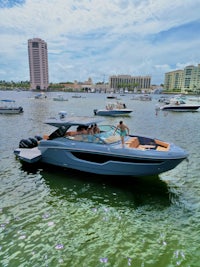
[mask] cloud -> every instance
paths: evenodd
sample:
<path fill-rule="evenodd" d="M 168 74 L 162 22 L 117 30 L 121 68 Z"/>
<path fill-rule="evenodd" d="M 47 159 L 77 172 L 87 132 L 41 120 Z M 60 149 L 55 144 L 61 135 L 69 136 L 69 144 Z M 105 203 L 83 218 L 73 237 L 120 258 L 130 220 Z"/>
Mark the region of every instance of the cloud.
<path fill-rule="evenodd" d="M 28 40 L 37 37 L 46 41 L 48 46 L 49 70 L 49 82 L 73 81 L 75 80 L 84 81 L 91 77 L 94 82 L 102 81 L 104 76 L 107 82 L 110 75 L 126 74 L 133 75 L 152 75 L 152 83 L 160 84 L 164 82 L 164 73 L 175 69 L 180 66 L 184 67 L 191 62 L 194 66 L 200 62 L 199 55 L 200 19 L 199 8 L 199 0 L 178 0 L 174 1 L 158 0 L 71 0 L 46 0 L 8 1 L 0 1 L 0 33 L 1 37 L 0 48 L 0 80 L 29 80 L 28 57 L 27 44 Z"/>

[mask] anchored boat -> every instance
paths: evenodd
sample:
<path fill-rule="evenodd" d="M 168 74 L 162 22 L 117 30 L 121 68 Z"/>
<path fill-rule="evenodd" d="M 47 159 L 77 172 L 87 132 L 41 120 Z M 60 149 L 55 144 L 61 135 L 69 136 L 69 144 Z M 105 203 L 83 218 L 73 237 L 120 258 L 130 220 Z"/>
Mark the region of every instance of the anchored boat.
<path fill-rule="evenodd" d="M 188 153 L 177 145 L 155 138 L 136 135 L 129 135 L 125 136 L 125 144 L 122 145 L 119 129 L 115 133 L 116 127 L 112 125 L 104 124 L 96 117 L 74 116 L 68 116 L 62 113 L 59 118 L 48 119 L 45 123 L 57 128 L 49 135 L 45 135 L 37 140 L 24 139 L 19 142 L 19 147 L 14 150 L 14 154 L 22 161 L 30 164 L 38 162 L 91 173 L 104 175 L 119 176 L 123 175 L 128 176 L 141 176 L 156 175 L 170 170 L 174 168 L 188 157 Z M 99 134 L 91 134 L 87 131 L 90 126 L 97 123 L 100 130 Z"/>

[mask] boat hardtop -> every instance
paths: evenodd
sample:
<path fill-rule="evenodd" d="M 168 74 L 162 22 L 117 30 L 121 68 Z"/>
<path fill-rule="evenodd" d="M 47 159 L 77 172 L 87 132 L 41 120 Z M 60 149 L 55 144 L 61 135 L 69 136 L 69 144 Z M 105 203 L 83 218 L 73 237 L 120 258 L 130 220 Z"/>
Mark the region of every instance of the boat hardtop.
<path fill-rule="evenodd" d="M 77 126 L 82 125 L 87 126 L 97 123 L 95 124 L 102 122 L 102 120 L 95 117 L 85 116 L 65 116 L 64 112 L 59 112 L 60 117 L 58 118 L 54 117 L 50 118 L 45 121 L 45 124 L 50 124 L 48 125 L 54 126 L 58 128 L 62 126 L 65 126 L 66 128 L 67 129 L 72 126 Z"/>

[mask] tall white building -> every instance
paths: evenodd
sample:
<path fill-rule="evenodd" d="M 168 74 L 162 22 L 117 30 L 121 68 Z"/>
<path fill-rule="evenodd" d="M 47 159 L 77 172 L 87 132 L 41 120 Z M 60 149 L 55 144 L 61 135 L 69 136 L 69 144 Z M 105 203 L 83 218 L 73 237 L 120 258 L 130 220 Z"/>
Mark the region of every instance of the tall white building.
<path fill-rule="evenodd" d="M 178 89 L 181 93 L 189 93 L 200 94 L 200 64 L 197 65 L 199 66 L 195 66 L 191 65 L 187 66 L 182 70 L 177 70 L 166 73 L 165 72 L 165 76 L 164 89 L 166 90 L 173 91 L 174 89 L 175 93 Z"/>
<path fill-rule="evenodd" d="M 28 51 L 29 61 L 30 81 L 30 88 L 33 90 L 47 90 L 49 85 L 48 63 L 48 54 L 47 43 L 43 40 L 39 38 L 28 39 Z"/>

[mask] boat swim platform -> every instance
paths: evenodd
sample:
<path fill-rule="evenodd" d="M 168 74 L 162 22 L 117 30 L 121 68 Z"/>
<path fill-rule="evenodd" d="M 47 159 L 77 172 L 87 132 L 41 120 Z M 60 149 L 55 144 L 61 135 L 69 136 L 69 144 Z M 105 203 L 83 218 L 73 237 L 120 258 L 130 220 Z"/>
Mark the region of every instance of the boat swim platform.
<path fill-rule="evenodd" d="M 37 148 L 39 147 L 36 147 L 32 148 L 27 148 L 29 149 L 25 148 L 18 148 L 14 150 L 14 154 L 20 159 L 28 163 L 34 163 L 38 162 L 41 158 L 42 156 L 41 151 Z"/>

